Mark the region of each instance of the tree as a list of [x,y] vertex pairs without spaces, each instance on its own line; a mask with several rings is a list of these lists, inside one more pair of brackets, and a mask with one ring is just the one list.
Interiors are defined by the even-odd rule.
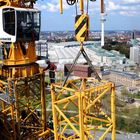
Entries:
[[129,94],[129,91],[125,88],[124,87],[121,91],[121,94],[123,98],[124,101],[126,97],[127,98]]
[[124,129],[126,125],[124,118],[120,117],[117,117],[116,120],[116,125],[118,130],[124,130]]
[[110,51],[110,50],[114,50],[118,51],[122,54],[123,54],[128,58],[129,58],[130,50],[130,48],[131,46],[125,42],[122,43],[117,41],[113,41],[110,39],[106,39],[105,46],[104,44],[103,49]]

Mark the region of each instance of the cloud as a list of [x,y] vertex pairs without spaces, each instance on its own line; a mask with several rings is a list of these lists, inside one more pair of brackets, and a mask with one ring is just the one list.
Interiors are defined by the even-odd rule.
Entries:
[[[37,8],[41,10],[45,10],[49,12],[58,12],[60,8],[59,0],[51,0],[48,2],[43,2],[45,1],[41,2],[37,2],[36,7]],[[69,9],[69,6],[65,3],[67,2],[63,0],[63,9],[66,10],[64,9]]]
[[119,10],[120,9],[120,5],[118,4],[113,3],[115,2],[109,1],[107,5],[107,10],[111,11],[112,9],[112,11],[115,10]]
[[124,0],[122,1],[125,5],[125,3],[128,4],[130,3],[131,4],[135,3],[134,4],[140,3],[140,0]]
[[125,15],[130,16],[138,15],[137,11],[120,11],[121,16],[122,15],[123,15],[127,16]]
[[[57,12],[59,9],[59,4],[46,3],[46,10],[50,12]],[[44,8],[44,10],[45,10],[45,9]]]
[[[107,0],[105,5],[107,13],[112,13],[112,12],[117,14],[129,16],[135,16],[140,14],[140,0],[115,0],[117,1],[111,0]],[[50,12],[58,12],[60,7],[59,0],[49,0],[45,1],[41,1],[43,2],[37,1],[37,5],[36,6],[38,9],[43,10]],[[90,14],[93,13],[98,12],[96,11],[100,12],[100,2],[98,1],[94,2],[89,2],[89,10],[88,10]],[[66,0],[63,0],[63,9],[66,10],[72,7],[74,6],[69,6],[66,2]],[[78,12],[79,10],[79,3],[77,4],[78,8]],[[85,6],[85,10],[86,8],[86,3],[84,4]]]
[[110,12],[116,12],[116,14],[124,15],[129,16],[135,16],[140,14],[140,0],[123,0],[120,2],[115,2],[111,0],[109,0],[107,6],[107,11]]
[[[41,10],[45,10],[49,12],[58,12],[60,7],[60,5],[59,0],[49,0],[46,2],[44,1],[40,2],[42,1],[37,1],[36,8],[40,9]],[[101,2],[97,1],[99,2],[90,2],[89,0],[89,11],[88,9],[89,13],[91,10],[91,12],[95,11],[99,11],[100,10],[100,6],[99,3]],[[70,7],[75,7],[75,5],[71,6],[68,5],[66,1],[67,0],[62,0],[63,2],[63,10],[66,10],[72,8]],[[77,5],[77,9],[80,14],[80,5],[78,1]],[[87,4],[86,0],[84,3],[85,12],[86,12]]]

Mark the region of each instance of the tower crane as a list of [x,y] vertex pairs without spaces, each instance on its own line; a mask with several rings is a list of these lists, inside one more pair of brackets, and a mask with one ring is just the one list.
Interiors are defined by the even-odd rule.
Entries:
[[[22,140],[47,139],[53,132],[55,138],[50,138],[56,140],[67,139],[71,140],[76,139],[82,140],[95,139],[95,134],[90,133],[90,130],[95,130],[103,127],[103,126],[107,128],[99,140],[103,140],[108,132],[112,130],[112,140],[115,140],[115,88],[114,83],[102,81],[92,64],[84,49],[84,41],[87,41],[89,30],[89,24],[88,7],[86,13],[84,10],[84,0],[80,0],[80,10],[81,14],[75,16],[75,34],[77,41],[79,41],[81,46],[68,75],[62,84],[52,84],[51,87],[53,120],[54,126],[49,127],[47,122],[46,107],[46,99],[44,87],[44,75],[43,71],[36,62],[37,58],[35,48],[35,41],[39,39],[40,29],[40,11],[34,8],[35,0],[0,0],[0,36],[1,54],[2,58],[0,70],[0,125],[2,129],[0,137],[5,140]],[[67,81],[71,71],[76,63],[81,54],[82,54],[91,68],[97,80],[85,78],[72,81]],[[107,115],[104,110],[101,110],[101,98],[111,90],[111,117]],[[66,115],[64,111],[67,107],[73,105],[77,108],[76,116]],[[65,136],[65,131],[71,127],[75,133],[69,136]],[[68,5],[73,5],[79,2],[75,0],[67,0]],[[63,1],[60,0],[60,12],[63,13]],[[59,125],[63,125],[62,129],[60,129]],[[65,95],[70,92],[69,97]],[[94,126],[93,122],[98,122]],[[74,126],[78,123],[78,127]]]
[[36,62],[37,58],[35,48],[35,41],[39,40],[40,28],[40,11],[34,8],[35,0],[0,0],[0,30],[1,54],[0,79],[0,116],[1,128],[3,127],[5,134],[1,138],[5,140],[23,140],[32,139],[36,138],[37,139],[41,137],[46,138],[47,137],[43,135],[47,135],[51,132],[47,129],[46,114],[46,102],[44,86],[44,75],[43,70],[41,70],[39,66]]

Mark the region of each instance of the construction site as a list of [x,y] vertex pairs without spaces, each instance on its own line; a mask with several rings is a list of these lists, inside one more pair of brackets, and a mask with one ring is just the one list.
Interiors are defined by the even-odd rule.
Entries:
[[[88,40],[89,28],[90,22],[88,12],[88,5],[95,0],[65,0],[69,6],[79,6],[79,11],[75,13],[80,13],[75,16],[75,36],[80,45],[78,53],[76,54],[72,64],[65,67],[65,71],[57,72],[57,76],[63,77],[56,80],[53,75],[56,68],[51,69],[51,66],[46,68],[40,67],[36,61],[40,59],[48,59],[48,54],[46,49],[46,57],[42,58],[40,53],[36,55],[36,46],[35,41],[39,41],[41,21],[41,12],[37,9],[33,8],[36,0],[0,0],[0,53],[1,57],[0,64],[0,140],[105,140],[109,133],[111,140],[116,140],[115,97],[115,84],[109,81],[102,80],[98,73],[98,71],[92,64],[84,48],[84,42]],[[101,46],[104,46],[104,0],[100,0],[101,10],[102,34]],[[77,72],[80,68],[87,71],[91,74],[84,75],[82,72],[79,77],[72,78],[71,74],[77,67]],[[81,55],[86,62],[86,66],[84,65],[77,66],[77,62]],[[63,14],[63,0],[60,0],[60,13]],[[49,70],[49,75],[45,76],[46,70]],[[87,3],[87,7],[83,7],[85,2]],[[49,60],[46,64],[50,65]],[[39,44],[40,47],[45,44],[43,44]],[[37,49],[41,51],[41,48]],[[50,82],[46,82],[49,80],[50,78]]]

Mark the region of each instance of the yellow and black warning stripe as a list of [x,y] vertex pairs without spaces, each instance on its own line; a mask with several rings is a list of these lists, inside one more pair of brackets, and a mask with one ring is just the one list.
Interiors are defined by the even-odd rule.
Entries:
[[89,16],[87,14],[83,14],[81,15],[77,15],[75,19],[75,34],[77,41],[82,42],[86,41],[88,37],[89,25]]

